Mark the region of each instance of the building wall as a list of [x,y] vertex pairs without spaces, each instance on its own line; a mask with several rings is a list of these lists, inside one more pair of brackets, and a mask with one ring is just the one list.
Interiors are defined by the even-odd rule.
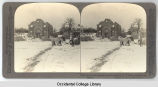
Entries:
[[118,23],[114,22],[114,23],[109,19],[105,19],[105,20],[100,22],[97,26],[97,36],[100,37],[105,38],[109,38],[113,37],[118,38],[118,37],[121,33],[121,27]]
[[29,28],[28,34],[30,37],[37,38],[49,38],[50,36],[53,32],[53,28],[47,21],[46,23],[42,20],[41,19],[37,19],[37,20],[30,23]]

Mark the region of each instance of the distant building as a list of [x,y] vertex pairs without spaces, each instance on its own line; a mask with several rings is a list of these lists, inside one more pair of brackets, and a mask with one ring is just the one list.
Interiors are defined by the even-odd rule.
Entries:
[[28,27],[29,27],[28,35],[29,37],[38,38],[44,39],[45,38],[46,39],[50,37],[53,33],[53,26],[47,22],[42,21],[44,20],[38,19],[37,20],[30,23]]
[[97,36],[99,37],[106,38],[110,38],[108,39],[113,38],[117,39],[120,34],[121,36],[121,27],[117,22],[113,22],[109,19],[105,19],[105,20],[100,22],[97,26]]

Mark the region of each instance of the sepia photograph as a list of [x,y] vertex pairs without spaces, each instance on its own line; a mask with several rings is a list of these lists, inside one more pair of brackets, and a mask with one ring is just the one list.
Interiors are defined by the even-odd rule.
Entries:
[[146,13],[144,9],[140,6],[135,4],[123,3],[97,3],[88,5],[83,8],[81,13],[78,8],[74,5],[63,3],[30,3],[19,6],[16,10],[14,17],[14,68],[15,72],[82,72],[80,73],[89,72],[106,72],[123,73],[146,72],[146,61],[147,63],[146,54],[146,41],[147,37],[146,32]]
[[146,13],[144,9],[140,6],[135,4],[123,3],[95,3],[97,4],[92,4],[88,5],[82,10],[81,17],[81,68],[81,72],[116,72],[114,73],[123,72],[146,72]]
[[80,32],[79,26],[80,24],[80,14],[77,8],[74,6],[70,4],[58,3],[28,3],[30,4],[25,4],[18,7],[16,11],[14,17],[15,17],[14,24],[15,22],[14,31],[14,66],[15,72],[80,72],[80,38],[79,40]]

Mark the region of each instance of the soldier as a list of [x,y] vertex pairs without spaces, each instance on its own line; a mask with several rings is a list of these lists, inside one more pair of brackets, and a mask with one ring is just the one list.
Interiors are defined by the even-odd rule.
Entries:
[[123,38],[124,37],[119,36],[118,38],[120,42],[120,46],[123,46],[124,45]]
[[55,40],[55,39],[52,35],[50,38],[52,45],[52,46],[56,45]]
[[54,40],[52,40],[52,46],[56,45]]
[[59,37],[59,43],[58,41],[60,47],[61,45],[62,47],[61,39]]
[[73,46],[74,46],[74,40],[72,34],[70,34],[70,45]]
[[142,38],[142,34],[139,30],[139,37],[138,42],[141,48],[142,45],[142,41],[143,43]]
[[131,38],[127,37],[127,45],[130,46],[130,39]]

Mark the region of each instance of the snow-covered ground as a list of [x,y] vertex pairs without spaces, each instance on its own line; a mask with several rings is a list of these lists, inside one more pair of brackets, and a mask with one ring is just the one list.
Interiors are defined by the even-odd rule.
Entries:
[[35,65],[33,72],[80,72],[80,48],[79,44],[78,46],[71,47],[73,46],[68,45],[64,45],[62,46],[55,46],[50,50],[46,53],[41,56],[40,55],[39,61],[40,61],[37,65],[36,67]]
[[84,72],[88,72],[92,71],[89,69],[96,63],[94,62],[98,59],[97,58],[103,57],[102,56],[107,53],[113,49],[120,47],[120,45],[118,41],[102,41],[98,40],[96,41],[91,41],[85,42],[81,42],[81,71]]
[[80,45],[72,47],[71,45],[65,44],[61,46],[51,46],[51,42],[49,41],[18,41],[20,42],[15,42],[15,72],[80,72]]
[[131,46],[120,46],[118,41],[107,41],[109,42],[103,41],[105,42],[97,41],[93,41],[91,42],[83,42],[81,45],[81,71],[84,72],[145,72],[146,68],[146,46],[144,46],[140,47],[139,45],[135,44],[132,43]]
[[81,45],[77,45],[73,47],[72,46],[67,44],[63,44],[62,46],[51,46],[51,42],[49,41],[23,41],[15,42],[15,58],[15,67],[15,71],[18,72],[80,72],[81,69],[81,72],[145,72],[146,68],[146,46],[144,46],[140,47],[140,46],[135,44],[131,44],[131,46],[124,46],[120,47],[120,45],[119,41],[110,41],[106,39],[99,40],[98,38],[98,40],[81,42]]
[[18,41],[14,43],[14,61],[15,65],[14,66],[15,72],[23,72],[24,67],[26,66],[28,61],[27,59],[31,58],[33,57],[41,51],[42,51],[47,48],[51,47],[51,42],[49,41],[42,41],[44,42],[40,41],[33,41],[35,42],[27,41]]
[[99,72],[145,72],[146,70],[146,46],[139,47],[141,46],[138,45],[132,44],[134,45],[129,46],[125,46],[121,47],[118,51],[114,52],[113,54],[108,56],[107,61],[101,68]]

